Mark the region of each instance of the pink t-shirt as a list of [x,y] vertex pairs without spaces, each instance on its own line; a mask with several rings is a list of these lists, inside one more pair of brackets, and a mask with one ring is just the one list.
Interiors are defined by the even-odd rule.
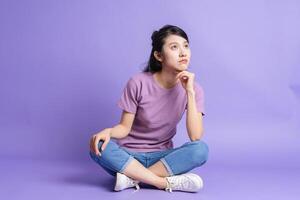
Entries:
[[[168,89],[164,88],[158,84],[158,83],[154,78],[152,72],[139,72],[129,79],[117,104],[122,109],[131,113],[135,113],[135,118],[130,132],[127,137],[117,140],[118,144],[123,147],[138,152],[147,152],[160,151],[173,148],[172,138],[176,133],[176,126],[181,119],[187,107],[187,96],[185,90],[179,81],[174,87]],[[204,116],[204,95],[202,87],[195,80],[194,85],[197,109],[198,112],[202,112]]]

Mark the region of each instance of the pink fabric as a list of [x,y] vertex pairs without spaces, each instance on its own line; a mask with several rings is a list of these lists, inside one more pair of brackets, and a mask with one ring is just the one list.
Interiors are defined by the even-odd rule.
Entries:
[[[186,109],[187,103],[187,98],[186,93],[180,82],[170,89],[166,89],[159,85],[154,78],[152,73],[148,72],[141,72],[134,75],[129,79],[117,104],[122,109],[131,113],[135,113],[135,118],[130,132],[127,137],[117,140],[118,145],[137,152],[149,152],[165,150],[173,147],[172,139],[176,132],[176,126],[181,119]],[[195,80],[194,86],[196,97],[197,110],[204,115],[204,93],[202,88]]]

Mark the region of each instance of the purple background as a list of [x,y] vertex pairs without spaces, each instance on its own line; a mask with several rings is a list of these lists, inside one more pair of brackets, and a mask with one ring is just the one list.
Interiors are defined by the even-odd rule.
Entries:
[[[192,53],[190,70],[196,74],[196,79],[204,87],[206,114],[204,121],[205,134],[204,139],[210,147],[210,157],[206,165],[196,171],[206,179],[205,191],[195,194],[204,199],[219,199],[218,195],[227,199],[265,199],[274,197],[292,199],[299,197],[300,165],[300,2],[296,0],[207,1],[103,1],[89,0],[85,1],[73,0],[47,1],[29,0],[25,1],[1,0],[0,5],[0,132],[1,184],[3,189],[0,195],[17,199],[21,197],[34,198],[44,197],[68,199],[75,196],[81,198],[105,196],[118,199],[133,197],[129,189],[117,194],[102,188],[111,189],[115,181],[92,161],[88,154],[91,135],[105,128],[114,126],[120,121],[121,111],[117,106],[117,102],[128,79],[134,74],[142,70],[147,62],[151,49],[151,33],[167,23],[181,27],[189,36]],[[174,141],[176,146],[188,141],[184,117],[178,127],[178,132]],[[170,196],[161,190],[143,190],[155,195]],[[173,198],[187,198],[196,196],[178,192]],[[137,198],[143,197],[144,192],[139,192]],[[40,192],[32,192],[32,188],[38,188]],[[233,186],[239,192],[232,194]]]

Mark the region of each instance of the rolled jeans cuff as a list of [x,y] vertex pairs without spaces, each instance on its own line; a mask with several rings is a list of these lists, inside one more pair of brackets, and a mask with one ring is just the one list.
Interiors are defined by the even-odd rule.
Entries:
[[130,156],[126,162],[123,166],[120,171],[120,173],[124,173],[123,172],[127,166],[134,158],[133,156]]
[[173,176],[174,174],[170,167],[164,158],[161,158],[160,160],[165,166],[170,176]]

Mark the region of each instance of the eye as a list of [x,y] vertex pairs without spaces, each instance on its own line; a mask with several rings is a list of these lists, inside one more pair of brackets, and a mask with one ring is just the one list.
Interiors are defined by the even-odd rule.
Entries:
[[185,44],[185,47],[188,48],[189,48],[189,44]]
[[177,49],[177,45],[173,45],[172,47],[171,45],[171,49]]

